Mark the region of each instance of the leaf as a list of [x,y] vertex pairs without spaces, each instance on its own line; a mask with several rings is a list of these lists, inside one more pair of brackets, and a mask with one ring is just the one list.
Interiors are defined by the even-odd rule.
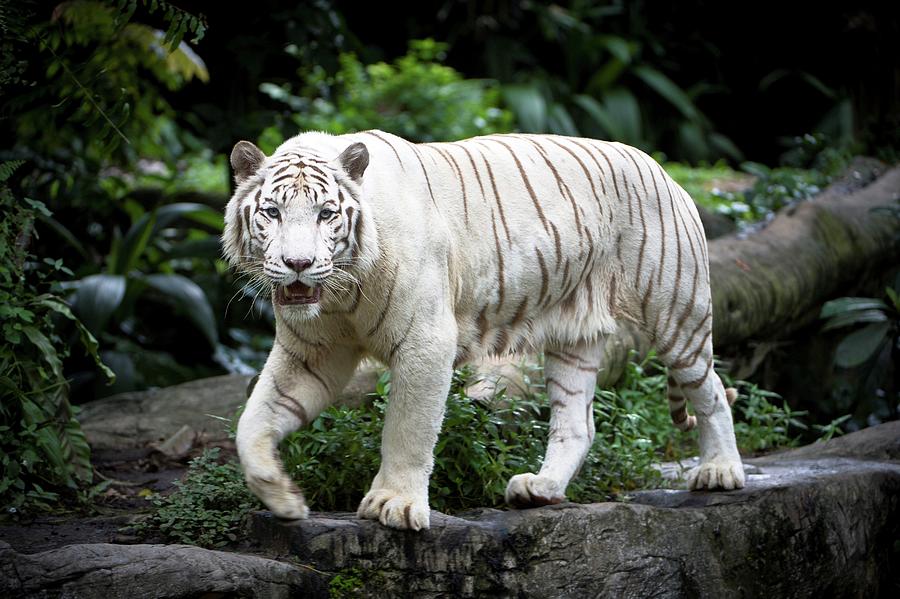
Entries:
[[617,139],[622,137],[622,133],[618,125],[612,118],[605,107],[602,106],[595,98],[582,94],[574,96],[573,101],[587,113],[603,130],[606,135],[612,139]]
[[221,213],[204,204],[183,202],[165,205],[140,217],[124,237],[119,247],[114,274],[127,274],[136,267],[140,257],[144,252],[150,240],[154,238],[158,232],[168,227],[182,217],[207,226],[218,232],[224,228],[224,219]]
[[545,132],[547,121],[547,104],[540,90],[534,85],[507,85],[502,87],[503,98],[506,103],[515,114],[523,131],[536,133]]
[[96,274],[84,278],[76,282],[76,291],[70,299],[70,303],[74,312],[87,329],[96,337],[104,331],[109,320],[121,303],[126,291],[126,280],[124,276],[107,274]]
[[606,92],[603,98],[603,103],[611,119],[618,124],[620,135],[616,136],[616,140],[636,146],[641,145],[642,137],[641,128],[641,111],[636,99],[632,93],[624,89],[618,88]]
[[143,215],[128,231],[117,248],[116,259],[111,268],[111,275],[125,275],[135,268],[140,257],[144,252],[154,230],[156,222],[156,211]]
[[14,173],[14,172],[26,162],[23,160],[10,160],[0,163],[0,183],[7,181]]
[[679,126],[679,142],[681,146],[681,151],[685,152],[691,161],[698,161],[707,158],[709,154],[709,150],[702,130],[696,123],[688,121],[682,121]]
[[842,313],[855,311],[876,310],[887,310],[886,304],[880,300],[872,298],[856,297],[845,297],[826,302],[823,306],[820,313],[820,318],[829,318]]
[[631,45],[628,41],[621,37],[613,35],[604,35],[598,37],[597,41],[608,51],[620,61],[624,64],[631,63],[632,51]]
[[889,320],[882,310],[874,309],[869,310],[857,310],[842,312],[833,317],[822,327],[822,331],[826,331],[862,323],[883,322]]
[[870,324],[863,328],[850,334],[838,345],[835,355],[835,364],[843,368],[853,368],[862,364],[876,354],[885,340],[887,333],[891,326],[891,322],[879,322]]
[[56,379],[62,379],[62,363],[55,348],[48,338],[40,330],[33,326],[24,326],[21,330],[31,342],[39,351],[42,357],[50,367]]
[[570,136],[578,136],[579,134],[573,120],[565,107],[558,103],[553,103],[548,117],[548,131],[555,134]]
[[94,336],[80,320],[74,315],[69,307],[61,299],[48,294],[35,297],[35,303],[45,307],[73,321],[78,329],[80,334],[81,341],[89,355],[93,358],[95,363],[103,373],[107,379],[108,384],[114,383],[116,378],[115,374],[101,359],[99,355],[99,345],[97,340]]
[[885,291],[892,303],[895,310],[900,311],[900,296],[894,289],[890,288],[886,288]]
[[210,236],[200,239],[192,239],[173,245],[166,255],[166,259],[179,258],[202,258],[215,260],[221,256],[221,247],[219,239],[214,236]]
[[174,306],[185,314],[201,331],[210,343],[211,347],[215,347],[218,341],[216,321],[213,311],[203,290],[195,283],[182,275],[174,274],[152,274],[142,278],[150,286],[165,296]]
[[702,116],[686,93],[680,88],[669,78],[655,69],[645,66],[638,66],[633,69],[634,74],[666,100],[678,109],[684,116],[693,121],[702,121]]

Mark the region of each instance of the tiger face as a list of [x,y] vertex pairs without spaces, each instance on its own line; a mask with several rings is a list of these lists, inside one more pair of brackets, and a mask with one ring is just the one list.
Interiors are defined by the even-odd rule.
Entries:
[[335,273],[352,264],[359,245],[358,229],[360,210],[360,185],[368,160],[368,153],[363,143],[354,144],[331,161],[304,148],[289,148],[268,158],[254,144],[239,141],[232,152],[231,159],[238,188],[226,211],[226,226],[223,238],[226,255],[230,262],[259,282],[271,287],[274,305],[303,317],[311,317],[318,314],[323,291],[338,291],[339,283],[331,284]]

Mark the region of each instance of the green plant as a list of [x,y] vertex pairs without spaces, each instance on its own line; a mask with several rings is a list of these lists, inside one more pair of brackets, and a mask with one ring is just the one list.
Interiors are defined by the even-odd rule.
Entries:
[[258,501],[247,488],[239,465],[234,459],[220,464],[220,449],[214,448],[207,450],[200,456],[191,460],[188,471],[183,480],[175,482],[176,490],[170,495],[153,497],[154,512],[134,527],[136,534],[146,535],[157,532],[170,541],[208,547],[220,547],[237,540],[244,519],[251,510],[261,507]]
[[709,166],[704,164],[694,167],[679,163],[663,162],[664,168],[691,196],[697,203],[712,211],[722,214],[737,222],[741,228],[770,219],[775,212],[788,205],[809,199],[816,195],[847,167],[850,157],[846,152],[830,145],[823,136],[806,135],[792,139],[792,149],[784,156],[785,165],[773,168],[754,162],[743,162],[737,172],[721,161]]
[[[523,397],[496,396],[488,405],[467,398],[464,392],[470,372],[465,369],[455,372],[447,402],[443,429],[435,449],[435,466],[430,485],[430,504],[437,510],[452,512],[484,506],[501,506],[507,482],[514,474],[538,470],[544,455],[549,414],[548,400],[543,392]],[[594,407],[596,438],[578,476],[569,486],[568,497],[575,502],[606,500],[637,488],[657,486],[663,482],[655,464],[662,459],[679,459],[696,452],[696,434],[679,435],[672,426],[666,401],[666,372],[655,358],[649,357],[639,363],[631,363],[616,389],[597,391]],[[381,429],[390,383],[387,373],[379,381],[374,403],[357,411],[342,407],[329,408],[308,428],[289,435],[280,447],[287,468],[316,510],[354,510],[378,468]],[[736,408],[736,429],[739,447],[748,454],[797,443],[790,431],[805,428],[801,418],[806,414],[769,402],[778,396],[749,383],[737,382],[741,393]]]
[[835,436],[839,436],[845,434],[841,426],[849,420],[853,416],[850,414],[846,414],[833,420],[828,425],[813,425],[813,428],[820,433],[819,441],[827,441],[831,439]]
[[[122,379],[113,391],[125,391],[148,384],[172,384],[191,377],[193,373],[180,368],[176,360],[166,356],[166,349],[158,348],[152,358],[137,347],[151,345],[157,334],[153,328],[161,325],[166,328],[173,315],[190,323],[203,341],[192,345],[212,356],[220,347],[217,318],[204,289],[181,272],[193,273],[197,262],[212,264],[211,270],[215,271],[218,258],[217,239],[209,233],[222,230],[222,214],[206,206],[192,203],[167,204],[146,212],[135,202],[129,205],[134,221],[124,235],[115,230],[110,251],[105,258],[105,272],[94,272],[63,285],[71,292],[70,301],[74,312],[103,344],[103,354]],[[155,370],[149,366],[151,358],[161,362],[161,367]],[[152,374],[158,370],[161,376],[169,378],[153,378]],[[138,318],[138,310],[143,311],[143,318]],[[141,360],[144,368],[135,367]],[[57,229],[65,228],[57,223]]]
[[334,599],[348,599],[352,597],[358,597],[364,591],[371,595],[376,589],[383,588],[384,584],[383,577],[380,572],[376,572],[359,568],[346,568],[341,570],[330,579],[328,586],[329,598]]
[[[447,46],[431,40],[411,41],[408,53],[389,64],[384,62],[364,66],[354,54],[341,54],[340,70],[331,76],[320,66],[299,73],[304,85],[296,95],[291,85],[262,84],[261,91],[272,98],[289,106],[292,112],[292,124],[302,130],[321,130],[337,134],[375,128],[386,130],[414,141],[447,141],[496,132],[505,132],[511,129],[511,114],[498,108],[499,92],[490,82],[464,79],[458,72],[442,64]],[[270,128],[261,141],[265,149],[270,150],[282,140],[280,135]]]
[[40,261],[28,251],[36,212],[49,217],[49,212],[43,204],[27,198],[16,198],[7,182],[21,163],[0,163],[0,210],[4,215],[0,228],[0,316],[5,342],[0,350],[0,502],[7,515],[35,508],[48,508],[60,498],[59,492],[65,490],[76,497],[93,479],[89,448],[68,398],[68,383],[63,374],[62,362],[68,354],[67,344],[62,340],[63,322],[71,324],[94,363],[110,380],[114,376],[99,359],[96,340],[54,291],[58,291],[50,281],[62,274],[71,274],[61,260],[45,259]]
[[[591,3],[572,3],[565,7],[558,4],[529,3],[522,6],[523,16],[537,20],[540,38],[528,46],[516,40],[497,60],[523,62],[529,65],[525,76],[512,74],[523,70],[511,64],[504,65],[503,99],[516,115],[518,127],[525,131],[587,136],[618,141],[646,149],[658,149],[665,143],[677,158],[694,162],[726,156],[739,161],[742,153],[727,137],[717,131],[696,104],[697,99],[714,89],[701,83],[685,89],[662,71],[666,60],[662,45],[641,24],[640,5],[634,8],[618,3],[602,7]],[[546,57],[537,55],[540,50],[555,57],[563,69],[545,70],[540,67],[548,62]]]
[[835,365],[842,368],[853,368],[861,366],[879,354],[886,346],[897,347],[900,342],[900,275],[894,286],[885,288],[886,301],[876,298],[848,297],[832,300],[823,305],[820,314],[820,319],[827,319],[821,330],[825,331],[855,327],[853,331],[847,334],[837,346],[834,358]]
[[738,389],[739,395],[733,409],[735,417],[734,427],[739,448],[746,453],[754,454],[779,448],[796,446],[800,439],[800,432],[808,428],[803,419],[809,414],[805,411],[796,411],[791,409],[788,403],[782,400],[780,406],[769,401],[782,399],[777,393],[760,389],[756,384],[743,381],[734,381],[728,383]]

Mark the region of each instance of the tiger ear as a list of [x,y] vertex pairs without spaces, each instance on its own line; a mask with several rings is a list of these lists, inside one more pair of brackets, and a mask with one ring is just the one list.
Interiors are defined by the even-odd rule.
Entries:
[[360,184],[364,173],[369,163],[369,154],[367,148],[363,143],[358,142],[351,145],[338,156],[338,161],[350,177],[355,183]]
[[265,154],[256,146],[252,143],[247,141],[239,141],[234,147],[230,156],[230,162],[234,172],[235,182],[239,185],[258,171],[260,167],[266,158]]

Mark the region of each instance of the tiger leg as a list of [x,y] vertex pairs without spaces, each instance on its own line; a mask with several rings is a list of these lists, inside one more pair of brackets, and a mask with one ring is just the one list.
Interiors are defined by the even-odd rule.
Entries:
[[302,493],[285,472],[277,448],[279,442],[289,433],[312,422],[322,410],[329,406],[353,373],[359,357],[355,350],[343,349],[330,350],[328,355],[317,356],[316,362],[325,365],[316,370],[310,369],[309,363],[291,355],[280,342],[276,342],[248,400],[237,427],[236,445],[248,487],[276,516],[289,519],[307,518],[309,511]]
[[434,449],[442,423],[448,393],[451,385],[453,361],[456,353],[455,322],[447,315],[445,321],[416,322],[409,335],[395,346],[395,353],[391,360],[391,386],[382,435],[381,465],[357,511],[358,518],[374,519],[391,528],[415,530],[427,529],[430,525],[430,511],[428,497],[429,480],[434,464]]
[[547,451],[539,474],[526,473],[515,475],[509,481],[505,496],[507,503],[514,507],[531,507],[558,503],[564,500],[566,487],[582,465],[594,439],[594,425],[592,403],[594,395],[597,373],[602,357],[602,344],[581,342],[577,345],[563,348],[549,348],[545,353],[545,381],[551,407],[550,429]]
[[[745,479],[742,463],[736,444],[730,404],[734,395],[726,391],[719,377],[713,369],[712,343],[708,334],[694,357],[677,359],[670,354],[660,356],[669,368],[669,374],[674,385],[670,382],[670,410],[674,423],[684,430],[692,427],[694,417],[699,431],[700,465],[688,472],[688,485],[691,490],[735,489],[743,487]],[[696,417],[687,415],[684,400],[677,397],[678,389],[692,405]]]

